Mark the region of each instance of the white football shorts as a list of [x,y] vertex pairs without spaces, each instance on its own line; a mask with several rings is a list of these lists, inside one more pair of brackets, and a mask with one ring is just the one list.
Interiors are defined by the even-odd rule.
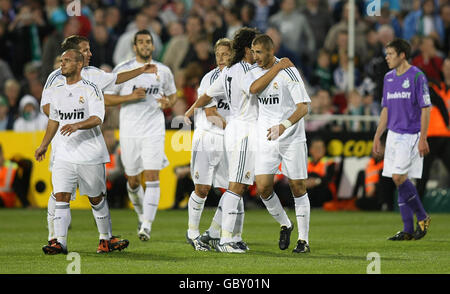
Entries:
[[285,175],[288,178],[294,180],[307,178],[307,169],[308,157],[307,142],[293,142],[289,144],[281,144],[275,141],[269,141],[264,138],[259,137],[258,142],[258,152],[256,153],[255,168],[255,175],[276,175],[279,171],[279,166],[281,162],[281,173]]
[[228,123],[228,124],[225,130],[225,138],[226,154],[229,166],[228,173],[229,182],[235,182],[253,186],[255,173],[254,174],[256,146],[256,124],[243,121],[233,120]]
[[209,185],[220,188],[228,189],[228,166],[225,154],[224,136],[203,130],[196,130],[193,135],[191,161],[190,164],[192,180],[193,180],[194,184]]
[[420,179],[422,177],[423,161],[423,157],[420,157],[418,149],[418,145],[420,133],[414,134],[400,134],[389,130],[387,135],[385,152],[384,157],[384,166],[382,175],[386,177],[392,177],[393,174],[403,175],[408,174],[408,177]]
[[78,185],[80,195],[86,195],[90,197],[96,197],[102,194],[106,195],[106,178],[105,163],[91,165],[70,163],[66,161],[54,161],[52,173],[53,194],[64,192],[73,194],[71,200],[75,200],[74,193]]
[[164,136],[151,137],[153,138],[145,137],[141,138],[135,137],[120,137],[121,155],[121,159],[124,166],[125,172],[128,176],[134,176],[138,175],[145,170],[161,170],[170,164],[164,152]]

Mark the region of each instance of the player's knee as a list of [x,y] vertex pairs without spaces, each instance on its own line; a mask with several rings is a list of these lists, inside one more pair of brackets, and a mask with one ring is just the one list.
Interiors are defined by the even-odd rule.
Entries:
[[99,195],[101,196],[93,197],[89,197],[89,201],[91,204],[92,205],[97,205],[102,201],[103,197],[103,195]]
[[134,189],[138,188],[138,187],[140,184],[139,178],[137,177],[128,177],[128,183],[130,187],[130,188],[134,190]]
[[202,198],[206,198],[210,190],[210,186],[202,185],[196,185],[195,190],[196,195]]
[[404,175],[393,174],[392,177],[393,182],[394,182],[397,187],[404,183],[407,178],[407,177],[408,176]]
[[295,180],[297,181],[292,181],[290,187],[291,185],[291,190],[294,196],[298,197],[303,195],[306,194],[306,184],[304,180]]
[[257,194],[263,198],[264,199],[268,198],[273,192],[273,187],[269,185],[265,185],[262,184],[258,185],[257,186]]
[[70,202],[71,194],[69,193],[56,193],[55,196],[56,201],[61,202],[65,202],[69,203]]

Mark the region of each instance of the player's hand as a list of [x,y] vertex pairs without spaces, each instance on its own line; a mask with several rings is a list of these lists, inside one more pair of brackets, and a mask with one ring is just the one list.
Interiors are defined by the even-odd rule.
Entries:
[[380,139],[376,138],[374,138],[373,142],[373,146],[372,150],[375,155],[377,156],[381,156],[382,154],[382,148]]
[[77,124],[67,124],[62,127],[60,131],[61,135],[66,136],[64,135],[71,136],[69,135],[77,131],[79,128]]
[[159,99],[156,99],[160,108],[163,110],[171,107],[172,106],[169,99],[167,97],[163,96]]
[[278,139],[284,132],[287,129],[281,124],[274,126],[268,129],[267,138],[269,141]]
[[49,147],[45,147],[41,146],[37,149],[36,150],[34,156],[36,160],[40,162],[41,161],[44,159],[45,159],[45,154],[48,148]]
[[279,60],[278,65],[281,69],[289,68],[290,67],[294,67],[294,65],[290,60],[289,58],[284,57]]
[[420,156],[423,157],[429,153],[430,151],[428,143],[426,139],[426,138],[424,139],[420,139],[419,141],[418,148]]
[[143,66],[143,72],[146,73],[157,73],[157,66],[154,64],[149,63],[145,63]]
[[131,96],[133,101],[134,100],[138,100],[143,99],[146,97],[146,92],[144,88],[137,88],[132,92]]

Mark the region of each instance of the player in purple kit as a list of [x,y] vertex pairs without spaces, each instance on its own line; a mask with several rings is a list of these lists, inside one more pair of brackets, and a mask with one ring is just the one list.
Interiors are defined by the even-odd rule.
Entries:
[[[404,229],[388,239],[393,241],[402,240],[421,239],[427,232],[431,220],[425,211],[415,187],[409,178],[421,178],[422,174],[423,158],[430,150],[426,139],[428,130],[431,105],[427,80],[423,72],[415,66],[410,65],[408,61],[411,51],[411,47],[407,41],[397,38],[386,46],[386,60],[391,70],[385,75],[384,80],[382,107],[378,128],[374,137],[373,150],[376,154],[381,154],[382,150],[380,138],[384,131],[388,129],[384,161],[383,176],[392,178],[398,189],[398,203],[404,227]],[[414,213],[417,219],[417,226],[414,232]]]

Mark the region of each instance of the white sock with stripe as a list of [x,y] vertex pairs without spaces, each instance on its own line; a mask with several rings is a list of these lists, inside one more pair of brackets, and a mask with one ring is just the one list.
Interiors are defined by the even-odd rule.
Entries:
[[303,196],[297,197],[294,196],[295,208],[296,217],[298,226],[298,239],[304,240],[305,241],[309,244],[308,236],[309,232],[310,210],[310,204],[309,200],[308,195],[306,192]]
[[242,237],[244,221],[245,216],[244,201],[242,197],[241,196],[237,209],[237,215],[235,225],[233,232],[233,242],[237,242],[242,241]]
[[59,243],[65,248],[67,248],[67,236],[68,228],[71,221],[70,203],[61,201],[55,201],[55,212],[54,221],[55,235]]
[[55,239],[55,235],[54,220],[55,213],[56,199],[52,192],[51,194],[48,201],[47,210],[47,215],[48,235],[48,239],[49,241],[53,239]]
[[269,213],[280,225],[281,226],[287,226],[288,228],[292,226],[291,222],[282,206],[278,196],[273,190],[272,196],[271,194],[266,200],[262,197],[260,197],[263,203],[266,207]]
[[196,191],[192,191],[188,203],[188,236],[190,239],[194,239],[198,237],[200,235],[199,228],[200,221],[206,199],[206,197],[204,198],[199,197],[195,192]]
[[222,227],[220,244],[232,242],[232,236],[234,229],[236,221],[238,209],[239,202],[241,198],[240,196],[234,193],[227,190],[223,195],[222,216]]
[[99,233],[100,234],[99,239],[104,240],[109,240],[111,237],[111,225],[110,214],[108,205],[107,201],[105,197],[103,197],[101,201],[97,204],[95,205],[91,204],[92,211],[96,222]]
[[154,220],[156,215],[160,197],[160,181],[145,181],[146,187],[144,195],[143,210],[143,220],[141,228],[145,228],[151,230],[151,226]]
[[208,229],[210,237],[215,238],[220,238],[221,231],[222,217],[222,209],[224,196],[221,196],[213,218],[210,226]]
[[143,208],[144,190],[142,186],[140,184],[135,190],[130,187],[128,181],[127,183],[127,189],[129,198],[138,217],[140,223],[141,222],[142,224],[143,218]]

